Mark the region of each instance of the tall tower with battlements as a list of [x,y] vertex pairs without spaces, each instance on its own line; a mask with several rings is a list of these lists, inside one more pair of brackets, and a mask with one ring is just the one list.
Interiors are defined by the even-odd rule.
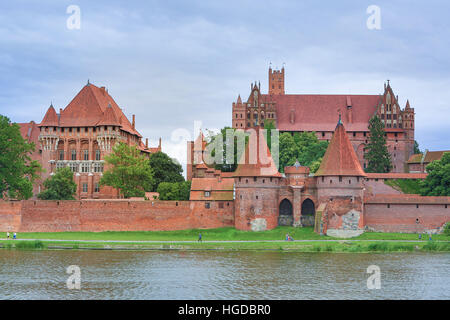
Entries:
[[285,93],[285,70],[283,66],[280,72],[280,70],[273,70],[270,66],[268,75],[269,77],[269,95],[284,95]]

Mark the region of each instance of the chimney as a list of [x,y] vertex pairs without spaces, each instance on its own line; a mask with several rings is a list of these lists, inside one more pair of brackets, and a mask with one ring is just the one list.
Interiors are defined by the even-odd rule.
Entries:
[[133,113],[132,118],[132,128],[135,129],[135,116]]
[[159,143],[158,148],[160,152],[161,150],[161,136],[159,139]]
[[148,138],[146,138],[146,142],[145,145],[148,150]]

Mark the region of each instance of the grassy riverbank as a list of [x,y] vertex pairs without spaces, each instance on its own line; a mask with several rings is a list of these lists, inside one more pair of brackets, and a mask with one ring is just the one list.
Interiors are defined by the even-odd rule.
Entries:
[[[312,228],[279,227],[273,230],[258,232],[240,231],[233,228],[224,228],[204,230],[159,231],[127,232],[70,232],[48,233],[20,233],[17,240],[0,239],[0,247],[7,249],[30,249],[34,250],[49,249],[96,249],[137,250],[257,250],[272,250],[306,252],[372,252],[425,251],[445,251],[450,252],[450,236],[442,235],[433,235],[433,241],[428,241],[428,236],[423,234],[423,240],[418,240],[418,234],[386,233],[379,233],[367,232],[358,237],[346,240],[317,235]],[[284,241],[286,233],[290,234],[296,241]],[[204,241],[200,244],[196,241],[200,232]]]
[[395,241],[397,242],[367,240],[363,241],[334,240],[326,241],[263,242],[205,242],[201,243],[193,242],[150,243],[134,242],[90,242],[38,240],[0,240],[0,246],[5,249],[33,250],[56,249],[127,250],[178,250],[182,251],[197,250],[208,250],[231,251],[241,250],[262,251],[311,252],[402,252],[425,251],[450,252],[450,242],[420,241],[409,242]]
[[[257,232],[236,230],[235,228],[230,227],[228,228],[206,229],[195,229],[171,231],[119,231],[97,232],[61,232],[47,233],[43,232],[33,233],[22,233],[18,234],[18,239],[44,239],[67,240],[93,240],[106,241],[110,240],[119,241],[194,241],[198,239],[199,232],[204,240],[209,241],[254,241],[277,240],[284,240],[287,233],[295,240],[332,240],[336,238],[315,234],[312,227],[299,228],[291,227],[278,227],[272,230]],[[351,239],[360,240],[418,240],[418,234],[365,232],[361,235]],[[450,236],[441,235],[433,235],[433,240],[450,241]],[[423,239],[428,239],[428,235],[423,235]],[[1,238],[6,237],[4,233]]]

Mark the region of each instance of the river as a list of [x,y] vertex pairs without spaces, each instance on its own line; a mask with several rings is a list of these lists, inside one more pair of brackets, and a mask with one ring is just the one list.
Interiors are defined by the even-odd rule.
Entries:
[[[0,250],[0,299],[7,299],[450,299],[450,253],[378,253],[374,254],[356,253],[316,253],[196,251],[137,251],[81,250],[46,250],[40,251]],[[81,289],[68,289],[66,282],[70,275],[65,272],[69,265],[80,266]],[[380,289],[367,289],[368,276],[367,269],[371,264],[380,267]]]

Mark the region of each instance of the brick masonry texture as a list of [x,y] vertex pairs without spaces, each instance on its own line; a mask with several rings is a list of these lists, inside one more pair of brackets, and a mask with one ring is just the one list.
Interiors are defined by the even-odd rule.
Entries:
[[[230,226],[234,226],[234,215],[232,202],[210,202],[210,209],[206,208],[204,201],[133,201],[109,200],[101,201],[93,200],[71,201],[52,201],[28,200],[26,201],[0,201],[0,231],[35,232],[91,231],[156,231],[177,230],[197,228],[214,228]],[[223,203],[223,208],[219,207],[219,203]]]

